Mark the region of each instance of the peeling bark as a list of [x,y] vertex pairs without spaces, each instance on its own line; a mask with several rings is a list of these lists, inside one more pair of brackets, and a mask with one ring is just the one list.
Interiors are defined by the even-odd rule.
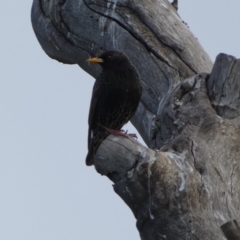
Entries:
[[44,51],[52,58],[64,63],[77,64],[94,77],[99,73],[99,69],[89,67],[85,60],[91,55],[95,55],[108,49],[116,49],[126,52],[140,73],[144,90],[138,109],[132,120],[148,147],[144,147],[134,139],[110,136],[103,142],[96,155],[95,166],[98,172],[109,177],[114,183],[114,190],[131,209],[137,221],[137,226],[142,240],[168,239],[172,240],[183,239],[225,239],[220,226],[233,219],[239,219],[240,200],[239,181],[240,172],[239,159],[240,120],[239,115],[239,90],[240,86],[239,75],[239,61],[233,57],[222,54],[218,56],[213,67],[211,61],[197,40],[182,21],[173,6],[167,0],[114,0],[110,1],[102,0],[33,0],[32,21],[34,31]]

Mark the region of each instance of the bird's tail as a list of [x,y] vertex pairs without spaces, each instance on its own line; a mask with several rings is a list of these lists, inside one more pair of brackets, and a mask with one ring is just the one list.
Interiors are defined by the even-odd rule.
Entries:
[[95,154],[94,153],[93,142],[92,142],[89,149],[88,153],[86,157],[86,165],[88,166],[92,166],[94,162],[94,156]]
[[97,151],[102,142],[110,135],[110,133],[101,127],[100,127],[93,131],[93,136],[90,142],[89,149],[88,153],[86,157],[86,165],[89,166],[93,165],[94,163],[94,158]]

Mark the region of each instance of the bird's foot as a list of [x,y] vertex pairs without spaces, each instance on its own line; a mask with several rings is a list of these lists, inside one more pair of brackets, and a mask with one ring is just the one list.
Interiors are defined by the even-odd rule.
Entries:
[[110,133],[114,135],[126,137],[131,136],[129,137],[136,138],[137,140],[137,135],[133,133],[132,135],[132,133],[128,134],[127,131],[125,131],[121,129],[111,129],[103,126],[104,130],[105,129]]
[[124,134],[133,138],[137,139],[137,135],[134,133],[129,133],[128,135],[128,130],[124,131],[125,130],[121,130]]

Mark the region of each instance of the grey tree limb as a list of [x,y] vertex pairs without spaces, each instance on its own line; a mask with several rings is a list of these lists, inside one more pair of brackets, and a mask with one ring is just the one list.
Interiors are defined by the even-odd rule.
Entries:
[[114,0],[110,1],[102,0],[34,0],[32,10],[32,23],[36,36],[44,51],[52,58],[64,63],[77,64],[95,78],[100,69],[90,68],[85,60],[91,55],[96,55],[107,49],[118,49],[127,53],[141,75],[144,90],[140,104],[132,122],[140,133],[148,147],[144,147],[134,139],[110,136],[103,142],[96,155],[95,166],[98,172],[109,177],[114,183],[114,190],[131,209],[137,221],[137,226],[142,240],[178,239],[225,239],[220,226],[233,219],[239,219],[240,180],[239,153],[240,124],[239,117],[239,60],[223,54],[219,54],[212,70],[212,64],[207,54],[167,0]]

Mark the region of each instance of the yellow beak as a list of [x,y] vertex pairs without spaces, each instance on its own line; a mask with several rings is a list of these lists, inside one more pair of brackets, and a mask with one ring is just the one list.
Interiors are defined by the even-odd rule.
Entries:
[[93,58],[87,59],[86,61],[90,63],[102,63],[103,61],[103,59],[95,57]]

